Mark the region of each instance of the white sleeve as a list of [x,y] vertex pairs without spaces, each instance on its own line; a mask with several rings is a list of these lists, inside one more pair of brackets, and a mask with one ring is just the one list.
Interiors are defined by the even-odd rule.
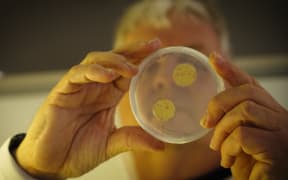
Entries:
[[23,170],[20,168],[9,151],[9,145],[11,138],[7,140],[6,141],[0,148],[0,180],[37,180],[30,176]]

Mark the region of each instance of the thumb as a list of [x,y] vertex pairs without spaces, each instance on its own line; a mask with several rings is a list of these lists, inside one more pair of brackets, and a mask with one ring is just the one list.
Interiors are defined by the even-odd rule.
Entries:
[[133,43],[120,47],[119,47],[111,51],[113,52],[122,55],[127,58],[129,62],[135,64],[139,64],[142,59],[159,49],[162,45],[162,41],[161,43],[160,39],[157,38],[149,41],[142,41]]
[[108,141],[106,153],[107,157],[107,159],[112,157],[123,152],[130,151],[130,150],[143,151],[160,151],[164,150],[165,146],[165,144],[145,132],[142,128],[135,126],[131,126],[127,127],[123,127],[116,130],[110,137]]
[[210,59],[210,63],[212,66],[216,71],[225,81],[229,85],[233,87],[238,86],[245,84],[253,84],[259,87],[261,87],[260,86],[256,80],[245,72],[229,61],[215,52],[212,52],[209,58]]

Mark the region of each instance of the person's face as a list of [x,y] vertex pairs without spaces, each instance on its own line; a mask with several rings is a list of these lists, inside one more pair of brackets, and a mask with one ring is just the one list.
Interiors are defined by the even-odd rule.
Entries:
[[[212,51],[216,51],[221,53],[220,40],[216,33],[213,29],[211,25],[207,22],[200,20],[193,16],[188,16],[176,14],[172,14],[169,18],[171,26],[163,28],[156,28],[152,26],[145,22],[136,26],[135,30],[129,33],[125,38],[123,44],[131,44],[140,41],[148,41],[152,39],[159,38],[161,41],[163,47],[172,46],[183,46],[190,47],[199,51],[203,53],[208,56]],[[128,93],[126,93],[120,102],[117,109],[120,120],[122,125],[138,125],[131,111]]]
[[175,14],[170,15],[169,18],[171,25],[170,27],[161,28],[161,29],[153,27],[147,23],[143,23],[137,24],[135,30],[131,32],[125,37],[124,44],[129,44],[134,43],[138,41],[147,41],[155,38],[159,38],[162,42],[163,47],[172,46],[185,46],[190,47],[199,51],[207,55],[207,56],[213,51],[217,51],[221,53],[220,40],[218,36],[209,23],[202,20],[196,19],[198,18],[191,15],[187,16],[182,14]]

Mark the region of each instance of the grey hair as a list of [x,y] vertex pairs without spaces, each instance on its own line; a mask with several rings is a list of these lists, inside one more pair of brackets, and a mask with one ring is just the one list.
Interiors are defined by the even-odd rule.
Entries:
[[219,37],[220,37],[222,50],[227,54],[230,54],[230,47],[228,31],[223,17],[216,8],[216,3],[212,0],[143,0],[135,3],[128,7],[126,11],[120,20],[116,29],[115,36],[114,47],[118,47],[121,46],[127,34],[134,30],[138,22],[143,22],[143,21],[152,25],[153,27],[157,28],[170,27],[170,22],[167,16],[171,10],[181,13],[194,15],[202,20],[209,22],[212,26]]

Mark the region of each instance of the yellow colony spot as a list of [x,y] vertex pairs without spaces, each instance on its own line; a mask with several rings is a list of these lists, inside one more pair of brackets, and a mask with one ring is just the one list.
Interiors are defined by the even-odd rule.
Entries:
[[156,101],[153,106],[152,109],[153,114],[156,119],[163,121],[167,121],[171,119],[175,116],[175,108],[174,104],[171,100],[165,99],[161,99],[157,101]]
[[191,85],[195,80],[197,76],[197,72],[194,66],[190,64],[186,63],[184,63],[176,66],[173,72],[173,79],[176,85],[183,87],[185,87]]

